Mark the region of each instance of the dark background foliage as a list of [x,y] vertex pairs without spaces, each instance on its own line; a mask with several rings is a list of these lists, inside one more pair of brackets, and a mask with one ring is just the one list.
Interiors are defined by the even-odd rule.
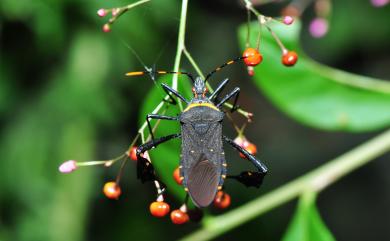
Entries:
[[[149,100],[145,97],[154,86],[148,78],[124,78],[124,72],[143,68],[126,45],[133,47],[147,65],[157,64],[161,69],[172,69],[175,53],[180,2],[171,0],[155,0],[124,15],[113,27],[113,31],[108,34],[101,32],[102,20],[95,15],[98,8],[126,5],[127,1],[54,1],[2,0],[0,4],[0,178],[0,240],[41,241],[48,240],[173,240],[197,228],[197,223],[179,227],[172,225],[168,219],[161,220],[151,217],[147,208],[155,196],[152,185],[143,185],[136,181],[134,163],[128,165],[122,183],[123,196],[117,201],[107,200],[100,191],[104,182],[115,178],[117,168],[83,168],[69,175],[61,175],[56,169],[63,160],[71,159],[83,160],[111,158],[126,149],[138,128],[140,106]],[[271,171],[261,190],[247,189],[235,183],[228,183],[227,188],[233,199],[232,209],[301,175],[335,157],[373,136],[378,132],[350,133],[338,131],[330,132],[307,127],[289,118],[270,102],[247,76],[244,66],[237,65],[218,75],[217,80],[227,76],[232,79],[232,86],[239,85],[242,90],[240,104],[255,114],[255,121],[247,129],[247,137],[259,147],[259,156],[266,160]],[[323,63],[358,74],[385,79],[390,77],[389,37],[390,27],[386,21],[390,8],[375,9],[366,1],[334,1],[334,18],[338,21],[331,21],[329,36],[317,41],[310,37],[306,29],[308,21],[312,16],[311,8],[304,14],[301,44],[308,55]],[[389,154],[349,175],[319,195],[318,204],[322,217],[337,240],[390,240],[390,209],[388,205],[390,199]],[[246,19],[246,12],[237,1],[220,1],[190,1],[186,39],[187,47],[205,72],[240,53],[237,29]],[[296,203],[289,203],[219,238],[225,240],[280,240],[294,211]],[[237,171],[247,167],[235,152],[228,151],[232,168]],[[277,15],[283,4],[263,6],[262,12]],[[230,137],[236,135],[227,123],[224,130]],[[169,200],[177,206],[181,202],[170,195]],[[194,72],[187,62],[183,61],[183,68]]]

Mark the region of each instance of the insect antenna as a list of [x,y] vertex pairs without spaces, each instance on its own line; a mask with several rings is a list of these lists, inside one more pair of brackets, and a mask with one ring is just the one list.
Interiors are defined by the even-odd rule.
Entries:
[[181,72],[167,71],[163,71],[161,70],[157,71],[150,69],[145,70],[147,71],[138,71],[130,72],[126,73],[126,76],[141,76],[147,74],[151,75],[152,79],[153,79],[155,74],[162,74],[160,75],[168,74],[172,74],[185,75],[189,77],[192,82],[193,83],[194,83],[194,79],[191,73],[185,72]]
[[[152,68],[147,67],[145,63],[143,62],[141,58],[135,50],[135,49],[130,46],[130,44],[129,44],[120,37],[118,35],[118,37],[125,46],[126,47],[129,49],[136,58],[140,64],[144,67],[145,70],[150,72],[151,71],[155,69],[155,63]],[[151,80],[152,78],[153,83],[157,88],[159,87],[155,79],[155,76],[151,74],[150,75]],[[156,62],[159,57],[158,57],[155,62]],[[161,56],[161,51],[160,54]]]
[[240,56],[242,57],[238,57],[223,64],[212,71],[208,74],[207,75],[204,81],[205,82],[214,74],[219,71],[223,68],[229,65],[239,62],[239,61],[244,59],[248,57],[246,57]]

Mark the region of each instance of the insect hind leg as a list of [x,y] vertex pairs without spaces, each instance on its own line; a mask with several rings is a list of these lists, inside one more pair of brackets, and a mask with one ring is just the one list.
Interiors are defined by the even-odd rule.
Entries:
[[260,187],[263,181],[264,176],[267,174],[268,170],[266,166],[258,159],[236,143],[231,139],[225,136],[223,136],[223,140],[233,147],[235,149],[241,153],[255,166],[258,171],[245,171],[235,176],[228,176],[228,178],[234,179],[249,187],[251,186],[256,187]]

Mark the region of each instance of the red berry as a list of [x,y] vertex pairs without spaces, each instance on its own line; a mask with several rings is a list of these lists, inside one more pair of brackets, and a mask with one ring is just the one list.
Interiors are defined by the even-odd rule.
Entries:
[[137,161],[137,157],[136,154],[137,150],[137,146],[133,146],[130,150],[128,154],[128,156],[129,156],[131,160],[136,161]]
[[291,66],[295,65],[298,59],[298,56],[296,52],[292,51],[288,51],[287,53],[283,54],[282,59],[282,63],[286,66]]
[[244,51],[243,55],[244,59],[244,63],[248,66],[255,66],[261,63],[263,58],[262,56],[257,49],[252,48],[248,48]]
[[182,185],[182,182],[183,180],[180,175],[180,169],[178,168],[176,168],[173,173],[173,177],[177,184]]
[[[243,148],[251,154],[254,155],[256,155],[257,151],[257,148],[255,144],[249,142],[245,142],[243,147],[245,147]],[[245,158],[247,158],[241,153],[240,152],[240,157]]]
[[255,155],[257,152],[257,148],[255,144],[249,142],[245,148],[250,154]]
[[215,207],[220,209],[224,209],[230,206],[231,202],[231,200],[230,195],[222,191],[218,191],[214,199],[214,205]]
[[107,182],[104,186],[103,191],[106,197],[112,199],[118,199],[121,193],[121,190],[119,186],[116,182]]
[[156,217],[163,217],[168,214],[170,210],[170,206],[166,203],[162,201],[158,201],[151,203],[151,204],[149,208],[151,214]]
[[171,219],[171,221],[175,224],[183,224],[189,221],[189,217],[187,213],[184,212],[179,209],[172,211],[170,215]]

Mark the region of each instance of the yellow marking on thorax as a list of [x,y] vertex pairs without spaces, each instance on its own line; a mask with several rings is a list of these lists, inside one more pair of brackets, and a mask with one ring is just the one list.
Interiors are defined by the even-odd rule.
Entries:
[[202,106],[211,108],[215,110],[220,111],[216,106],[210,103],[193,103],[189,105],[183,112],[185,112],[189,110],[194,107],[202,107]]

